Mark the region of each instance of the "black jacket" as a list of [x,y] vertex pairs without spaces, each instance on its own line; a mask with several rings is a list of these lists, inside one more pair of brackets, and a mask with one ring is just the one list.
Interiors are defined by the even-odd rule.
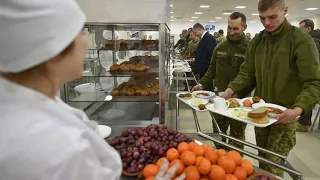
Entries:
[[213,51],[217,44],[215,39],[210,33],[206,32],[202,39],[200,41],[195,54],[195,59],[196,69],[199,74],[200,72],[200,76],[203,76],[208,69],[209,68],[212,55]]

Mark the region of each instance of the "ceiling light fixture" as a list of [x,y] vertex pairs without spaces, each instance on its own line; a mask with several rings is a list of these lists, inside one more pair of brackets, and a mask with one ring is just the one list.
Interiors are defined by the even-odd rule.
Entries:
[[190,17],[194,19],[199,18],[197,17]]
[[259,16],[259,14],[257,13],[253,13],[250,15],[255,16]]
[[202,14],[202,12],[195,12],[195,14]]
[[317,10],[319,8],[307,8],[304,10],[310,11]]
[[193,22],[195,20],[190,20],[188,21]]
[[170,21],[174,21],[172,18]]
[[245,6],[236,6],[235,8],[239,9],[243,9],[247,7]]
[[173,12],[171,12],[169,13],[173,14]]
[[215,17],[215,19],[222,19],[222,17]]
[[211,6],[207,5],[200,5],[200,8],[209,8]]
[[231,15],[233,13],[222,13],[225,15]]
[[170,7],[173,7],[172,3],[171,5],[170,3]]
[[211,20],[210,22],[215,22],[215,20]]

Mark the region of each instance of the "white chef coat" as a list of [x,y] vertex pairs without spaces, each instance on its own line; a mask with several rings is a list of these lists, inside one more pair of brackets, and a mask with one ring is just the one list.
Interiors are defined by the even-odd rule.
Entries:
[[40,93],[28,88],[19,85],[4,79],[0,77],[0,179],[7,180],[107,180],[119,179],[122,171],[121,159],[118,153],[84,123],[81,119],[86,119],[86,117],[81,117],[84,113],[68,106],[61,101],[55,101]]

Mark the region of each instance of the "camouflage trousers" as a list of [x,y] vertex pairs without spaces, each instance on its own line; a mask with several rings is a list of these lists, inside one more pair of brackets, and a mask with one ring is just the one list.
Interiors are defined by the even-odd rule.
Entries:
[[[295,121],[287,124],[276,124],[269,126],[265,128],[261,128],[255,127],[255,130],[256,142],[258,146],[269,150],[282,155],[284,156],[288,156],[290,151],[292,150],[296,143],[296,135],[295,131],[296,125],[295,127],[296,123]],[[282,170],[270,165],[264,163],[260,163],[259,166],[260,168],[272,173],[280,177],[283,177],[284,175]],[[281,164],[281,159],[275,156],[259,152],[259,156],[267,159],[278,164]]]
[[[245,132],[246,126],[247,124],[234,120],[230,118],[213,113],[210,112],[211,116],[214,117],[221,131],[225,134],[227,134],[227,131],[230,125],[230,136],[241,140],[245,140]],[[244,145],[235,141],[231,140],[230,139],[228,143],[239,148],[243,149],[244,147]],[[213,123],[213,127],[214,133],[218,133],[218,131],[214,125]],[[224,146],[222,147],[221,145],[217,145],[217,148],[222,148],[228,150]],[[226,139],[227,138],[222,138],[222,141],[227,142]]]

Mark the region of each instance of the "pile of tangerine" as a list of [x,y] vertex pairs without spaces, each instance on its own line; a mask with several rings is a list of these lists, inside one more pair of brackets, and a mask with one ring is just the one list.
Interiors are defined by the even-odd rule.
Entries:
[[232,150],[228,152],[222,149],[213,149],[209,144],[199,145],[194,142],[187,143],[183,142],[178,145],[177,149],[171,147],[166,153],[166,157],[160,158],[156,164],[148,164],[143,170],[143,175],[146,180],[150,180],[154,179],[158,172],[165,158],[167,158],[170,163],[169,168],[178,162],[180,165],[175,175],[172,179],[174,179],[184,172],[186,175],[186,180],[246,180],[253,172],[253,166],[251,162],[247,160],[242,158],[239,152]]

